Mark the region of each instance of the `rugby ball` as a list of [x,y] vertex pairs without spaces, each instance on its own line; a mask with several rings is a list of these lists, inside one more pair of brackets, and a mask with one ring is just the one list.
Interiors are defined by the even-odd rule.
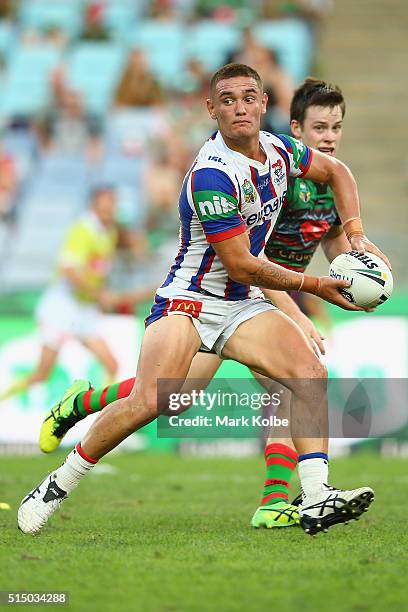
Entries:
[[374,308],[380,304],[384,303],[391,295],[393,288],[393,279],[391,271],[385,263],[377,256],[368,252],[362,254],[357,251],[351,251],[339,255],[331,262],[329,273],[332,278],[347,280],[351,281],[351,286],[341,291],[345,298],[352,303],[362,307]]

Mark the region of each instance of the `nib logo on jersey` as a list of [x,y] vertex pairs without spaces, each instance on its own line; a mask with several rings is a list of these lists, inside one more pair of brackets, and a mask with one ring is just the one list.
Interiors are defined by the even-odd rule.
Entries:
[[196,208],[199,219],[202,221],[210,220],[232,216],[238,212],[238,203],[236,199],[222,192],[208,191],[202,191],[194,193],[194,200],[196,203]]
[[264,203],[263,201],[261,204],[261,209],[257,212],[255,212],[246,217],[244,214],[242,216],[245,221],[248,228],[252,227],[252,226],[261,224],[272,219],[275,214],[277,214],[284,202],[286,197],[286,190],[281,196],[268,201]]

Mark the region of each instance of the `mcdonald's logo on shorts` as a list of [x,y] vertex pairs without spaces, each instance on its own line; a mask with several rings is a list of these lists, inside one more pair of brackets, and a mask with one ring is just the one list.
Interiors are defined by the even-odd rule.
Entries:
[[202,302],[194,301],[191,300],[173,299],[170,307],[169,311],[180,312],[185,313],[189,315],[194,318],[198,318],[202,308]]

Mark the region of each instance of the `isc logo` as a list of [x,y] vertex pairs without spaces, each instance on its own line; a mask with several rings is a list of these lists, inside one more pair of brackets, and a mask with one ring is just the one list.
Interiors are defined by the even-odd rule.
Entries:
[[227,164],[223,162],[222,158],[221,158],[217,156],[209,156],[208,159],[210,161],[212,161],[220,163],[223,165],[225,165]]

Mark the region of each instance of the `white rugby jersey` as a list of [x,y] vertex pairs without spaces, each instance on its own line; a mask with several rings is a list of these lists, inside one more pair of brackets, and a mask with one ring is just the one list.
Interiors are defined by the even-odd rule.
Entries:
[[306,174],[312,159],[311,149],[291,137],[260,132],[260,141],[267,157],[264,164],[227,148],[220,132],[216,132],[203,146],[184,180],[179,200],[180,232],[179,251],[165,281],[157,292],[158,296],[167,297],[179,288],[200,294],[205,292],[227,300],[240,300],[262,294],[258,288],[234,281],[229,276],[212,245],[247,231],[249,236],[251,253],[255,256],[262,256],[265,244],[273,228],[286,197],[288,176],[300,177]]

